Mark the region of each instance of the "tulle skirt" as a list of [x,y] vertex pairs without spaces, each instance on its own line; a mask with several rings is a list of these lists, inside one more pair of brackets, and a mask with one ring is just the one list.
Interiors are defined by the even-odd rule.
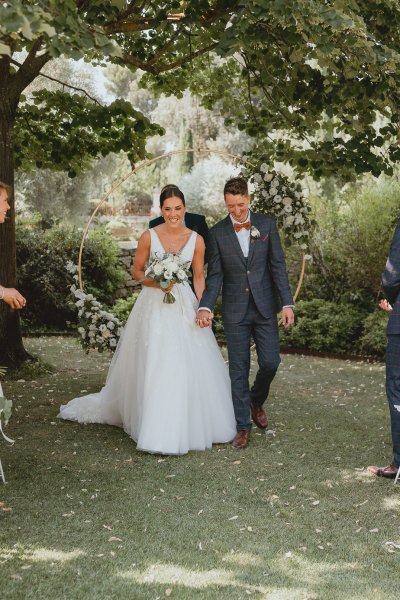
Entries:
[[177,300],[172,304],[163,304],[164,293],[157,289],[145,287],[141,292],[130,315],[112,360],[106,383],[100,392],[71,400],[67,405],[61,406],[59,417],[83,423],[103,423],[122,427],[137,443],[137,448],[149,452],[167,454],[183,454],[191,450],[203,450],[215,443],[225,443],[232,440],[236,432],[236,426],[232,404],[230,380],[227,369],[211,329],[200,329],[195,323],[196,299],[189,285],[179,284],[172,289]]

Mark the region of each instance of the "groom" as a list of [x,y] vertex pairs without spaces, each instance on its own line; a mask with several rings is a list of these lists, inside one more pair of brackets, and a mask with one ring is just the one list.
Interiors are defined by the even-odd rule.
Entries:
[[[237,433],[232,444],[234,448],[241,449],[247,446],[252,425],[250,414],[258,427],[265,430],[268,425],[267,416],[262,406],[268,396],[270,385],[280,364],[277,313],[283,304],[282,321],[286,329],[294,323],[293,300],[288,280],[285,261],[274,218],[266,215],[254,213],[249,210],[250,199],[246,180],[240,176],[229,180],[224,186],[224,198],[229,215],[209,231],[208,270],[205,290],[199,304],[197,322],[200,327],[210,326],[212,321],[212,311],[222,286],[222,316],[227,344],[233,403],[237,425]],[[253,386],[249,390],[250,352],[251,336],[255,342],[259,368]]]

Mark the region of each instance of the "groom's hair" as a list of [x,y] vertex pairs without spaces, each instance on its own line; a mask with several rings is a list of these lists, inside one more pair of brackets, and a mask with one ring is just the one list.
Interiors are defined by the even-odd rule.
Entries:
[[1,181],[0,182],[0,188],[6,189],[5,190],[9,199],[10,195],[11,197],[12,188],[11,186]]
[[246,179],[242,177],[234,177],[229,179],[226,183],[224,187],[224,197],[228,193],[235,195],[243,195],[248,196],[248,187]]
[[174,197],[178,197],[182,200],[184,207],[185,205],[185,200],[184,195],[180,189],[174,184],[166,184],[162,189],[160,195],[160,206],[162,209],[164,201],[168,198]]

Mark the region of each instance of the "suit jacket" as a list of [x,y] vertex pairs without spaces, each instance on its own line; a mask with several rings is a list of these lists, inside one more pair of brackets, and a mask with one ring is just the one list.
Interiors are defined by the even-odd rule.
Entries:
[[274,218],[266,215],[250,212],[251,223],[260,231],[260,238],[256,240],[250,240],[249,253],[247,260],[243,254],[229,215],[211,229],[209,235],[208,268],[206,288],[199,305],[213,310],[217,298],[222,288],[222,316],[224,321],[238,323],[245,317],[250,292],[258,309],[263,316],[268,318],[276,315],[282,305],[290,305],[294,304],[288,280],[285,259]]
[[[207,251],[207,246],[208,240],[209,230],[204,216],[192,213],[185,213],[185,225],[191,230],[195,231],[203,237]],[[164,219],[161,215],[160,217],[153,219],[149,222],[149,227],[153,228],[163,223],[164,223]]]
[[389,256],[382,277],[382,284],[386,297],[392,306],[393,309],[390,315],[388,324],[387,333],[392,334],[400,334],[400,224],[398,224],[395,231],[391,245]]

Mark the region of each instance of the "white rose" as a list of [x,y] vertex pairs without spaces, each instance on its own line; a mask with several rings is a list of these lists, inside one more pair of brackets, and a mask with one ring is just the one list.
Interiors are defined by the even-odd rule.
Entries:
[[179,265],[175,261],[171,261],[169,265],[168,266],[168,270],[172,272],[172,273],[176,273],[179,269]]
[[290,227],[294,222],[294,217],[290,215],[286,217],[285,216],[284,225],[286,227]]
[[83,300],[79,300],[74,304],[78,307],[82,307],[84,306],[84,302]]
[[280,203],[282,201],[282,197],[280,195],[276,195],[274,198],[274,203]]
[[111,321],[110,320],[107,324],[108,329],[113,330],[115,326],[113,322]]
[[262,190],[261,195],[265,198],[267,198],[269,195],[267,191],[266,190]]
[[86,334],[85,333],[85,329],[83,327],[79,327],[78,330],[78,332],[82,335]]
[[161,275],[161,274],[163,270],[162,266],[160,264],[156,264],[153,270],[155,275],[157,276]]
[[169,271],[165,271],[164,274],[164,279],[167,280],[171,280],[173,276],[173,274]]
[[304,224],[304,218],[300,215],[296,215],[295,219],[295,223],[296,225],[300,224]]
[[273,175],[269,173],[266,173],[265,177],[264,175],[264,181],[267,182],[271,182],[273,178]]
[[177,276],[179,280],[183,281],[186,277],[186,272],[181,269],[179,270],[178,271]]
[[284,208],[285,211],[290,213],[291,211],[292,213],[292,209],[291,205],[286,205]]
[[117,343],[115,339],[111,339],[109,342],[110,347],[116,347]]
[[260,171],[264,173],[267,172],[268,168],[266,164],[264,162],[262,165],[261,163],[260,170]]
[[253,178],[256,183],[260,183],[262,180],[262,178],[260,174],[259,173],[255,173]]
[[102,331],[102,334],[103,338],[109,338],[111,335],[110,331],[106,328],[106,329]]
[[292,204],[292,199],[289,197],[287,196],[283,198],[283,204],[286,205]]
[[104,332],[107,328],[105,324],[101,324],[99,327],[99,331],[102,332]]

